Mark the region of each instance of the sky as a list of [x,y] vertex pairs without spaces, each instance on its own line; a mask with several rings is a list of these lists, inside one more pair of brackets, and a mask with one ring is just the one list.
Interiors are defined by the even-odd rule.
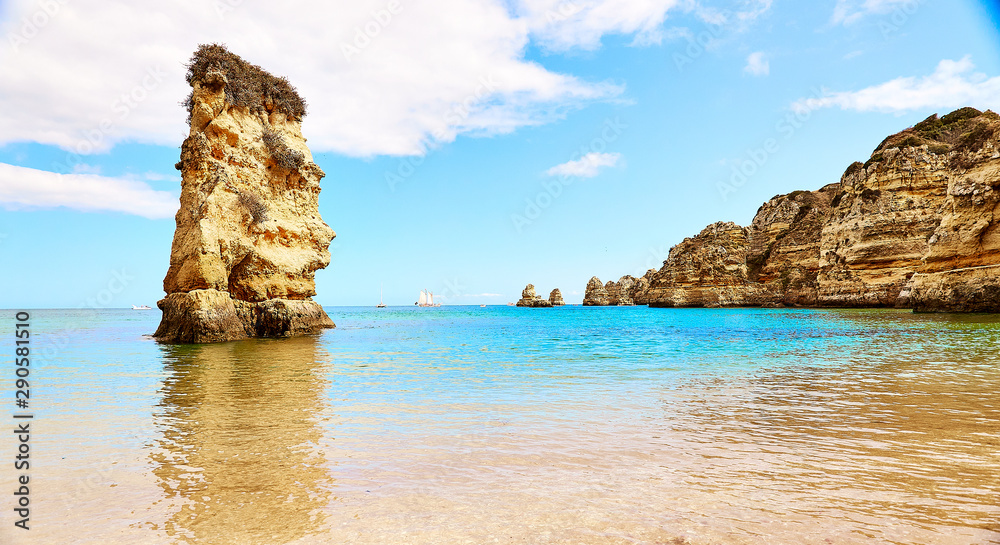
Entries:
[[186,131],[184,67],[199,43],[223,43],[245,59],[291,81],[309,105],[302,128],[316,162],[328,175],[321,183],[320,213],[335,232],[330,266],[316,273],[318,300],[323,305],[375,305],[381,288],[389,305],[412,305],[423,288],[445,304],[503,304],[517,300],[528,282],[544,295],[558,287],[568,303],[579,303],[591,275],[606,281],[660,267],[672,246],[717,220],[749,224],[759,206],[774,195],[836,183],[850,162],[866,159],[882,139],[935,114],[965,106],[1000,110],[1000,21],[996,2],[961,0],[837,0],[806,2],[768,0],[339,0],[323,3],[205,0],[130,3],[105,0],[0,0],[0,308],[96,308],[156,305],[167,269],[181,180],[175,168]]

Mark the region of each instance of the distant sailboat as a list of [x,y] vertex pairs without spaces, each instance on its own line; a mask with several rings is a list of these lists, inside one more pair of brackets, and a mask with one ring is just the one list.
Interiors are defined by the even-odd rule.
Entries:
[[151,307],[150,307],[146,305],[139,305],[141,306],[132,305],[132,309],[135,310],[151,310]]
[[433,300],[433,293],[429,291],[425,290],[421,290],[418,300],[414,305],[421,307],[439,307],[442,305],[439,303],[435,304]]
[[382,286],[380,283],[380,303],[375,307],[378,308],[385,308],[386,306],[383,301],[382,292]]

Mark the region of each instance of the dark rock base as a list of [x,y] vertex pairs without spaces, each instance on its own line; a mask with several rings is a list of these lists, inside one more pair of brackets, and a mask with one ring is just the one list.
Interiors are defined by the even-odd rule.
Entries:
[[250,302],[233,300],[228,292],[206,289],[182,293],[173,293],[156,303],[163,313],[160,325],[152,336],[158,341],[172,343],[209,343],[261,337],[274,338],[297,336],[316,332],[336,326],[318,303],[308,300],[273,299],[261,302]]

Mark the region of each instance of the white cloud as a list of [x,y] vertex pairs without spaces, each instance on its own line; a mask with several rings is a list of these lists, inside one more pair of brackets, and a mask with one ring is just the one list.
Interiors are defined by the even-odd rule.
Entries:
[[1000,101],[1000,76],[989,78],[984,73],[973,72],[974,66],[969,56],[959,60],[942,60],[932,75],[920,77],[903,77],[853,92],[828,92],[824,96],[798,100],[791,105],[793,109],[800,112],[830,107],[838,107],[844,110],[898,112],[931,108],[954,108],[968,106],[983,108],[995,107]]
[[520,0],[517,4],[517,13],[532,34],[545,46],[554,50],[567,50],[572,48],[595,49],[599,47],[602,35],[612,33],[628,35],[635,34],[633,45],[647,45],[661,42],[663,36],[661,27],[668,11],[682,3],[678,0]]
[[831,19],[831,23],[848,25],[856,22],[866,16],[871,14],[882,15],[889,13],[898,8],[911,9],[910,6],[916,7],[922,0],[837,0]]
[[[515,4],[504,0],[342,0],[320,4],[296,0],[279,4],[263,0],[182,0],[155,4],[108,0],[57,1],[58,10],[49,16],[32,0],[4,2],[0,49],[0,145],[18,140],[51,144],[82,153],[108,151],[116,142],[129,141],[177,146],[186,135],[185,112],[178,104],[188,93],[183,66],[199,43],[225,43],[234,52],[276,74],[288,77],[310,104],[303,129],[314,151],[331,151],[350,155],[419,154],[460,134],[489,135],[548,122],[591,102],[620,96],[623,86],[551,71],[525,58],[526,48],[533,42],[559,49],[598,47],[605,33],[633,35],[635,43],[657,43],[665,17],[681,0],[523,0]],[[24,20],[45,20],[45,25],[25,27]]]
[[86,212],[105,211],[122,212],[152,219],[172,218],[179,207],[178,197],[170,192],[154,190],[144,183],[139,181],[85,174],[61,174],[0,163],[0,204],[9,209],[25,209],[63,207]]
[[756,76],[765,76],[769,74],[769,62],[764,56],[763,52],[755,52],[748,55],[747,62],[743,72]]
[[618,153],[604,153],[592,152],[585,155],[578,160],[572,160],[562,164],[550,168],[545,172],[550,176],[582,177],[587,178],[593,177],[598,175],[601,167],[615,167],[622,155]]

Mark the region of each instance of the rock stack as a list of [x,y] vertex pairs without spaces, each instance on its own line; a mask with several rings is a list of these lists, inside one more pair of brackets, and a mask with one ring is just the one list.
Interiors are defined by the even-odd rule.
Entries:
[[535,293],[535,288],[532,284],[528,284],[522,292],[522,297],[516,304],[516,306],[523,307],[550,307],[554,305]]
[[565,303],[561,294],[560,290],[557,288],[551,291],[548,300],[551,306],[564,306]]
[[[602,285],[600,279],[596,277],[592,277],[587,286],[583,304],[587,306],[629,306],[637,304],[645,304],[645,290],[650,283],[646,276],[638,280],[630,275],[625,275],[617,281],[609,281]],[[643,301],[643,303],[637,303],[637,299]],[[647,275],[656,272],[651,270]]]
[[590,280],[587,285],[583,301],[583,306],[605,306],[609,305],[609,295],[601,281],[598,277],[594,276]]
[[250,64],[219,45],[199,46],[188,67],[187,80],[193,89],[186,102],[189,114],[190,132],[182,147],[181,160],[176,166],[182,172],[182,189],[168,271],[164,280],[165,298],[157,303],[164,315],[154,337],[165,342],[204,343],[255,337],[282,337],[308,333],[335,326],[320,305],[310,299],[316,294],[314,272],[330,264],[329,245],[335,234],[317,212],[320,181],[326,174],[314,163],[300,128],[306,104],[288,82]]

